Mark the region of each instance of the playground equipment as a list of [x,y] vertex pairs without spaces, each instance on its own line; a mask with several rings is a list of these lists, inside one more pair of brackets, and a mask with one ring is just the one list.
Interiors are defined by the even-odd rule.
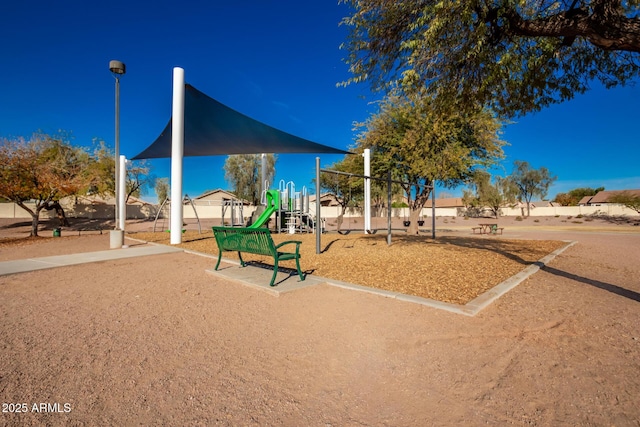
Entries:
[[[305,186],[301,191],[295,191],[295,185],[292,181],[286,182],[281,179],[278,189],[266,190],[262,192],[261,202],[265,209],[247,228],[263,228],[268,221],[275,213],[276,223],[273,229],[279,233],[285,232],[290,234],[306,232],[314,232],[315,222],[315,218],[309,211],[309,194]],[[243,224],[235,224],[232,220],[233,225],[245,225]]]
[[294,183],[290,181],[285,184],[285,180],[280,180],[279,185],[280,205],[277,213],[278,219],[278,231],[293,234],[297,232],[313,232],[316,223],[315,218],[309,211],[309,193],[304,185],[301,191],[296,192]]
[[[170,207],[171,201],[168,196],[163,202],[157,212],[154,221],[153,232],[155,232],[157,223],[160,216],[163,212],[165,205]],[[202,234],[200,221],[195,207],[192,199],[191,199],[186,193],[181,203],[189,202],[194,212],[197,221],[199,234]],[[163,215],[162,220],[163,218],[162,228],[165,228],[165,221],[163,221],[167,218]],[[171,222],[169,219],[169,223],[171,224]],[[170,220],[170,214],[169,215]]]
[[280,207],[280,198],[278,190],[267,190],[265,193],[265,200],[266,208],[262,214],[247,228],[259,228],[263,226],[270,218],[274,212],[278,211]]
[[[392,180],[391,175],[391,171],[387,171],[387,177],[373,177],[366,175],[353,174],[340,171],[324,169],[320,168],[320,158],[316,156],[316,182],[320,183],[320,173],[325,173],[362,178],[366,181],[371,180],[382,181],[387,183],[387,244],[391,246],[391,238],[392,234],[391,223],[391,213],[392,183],[396,183],[406,185],[410,185],[418,187],[426,187],[431,189],[432,228],[432,238],[436,239],[435,226],[435,191],[433,186],[412,182],[408,182]],[[317,233],[316,240],[316,253],[321,254],[321,233]],[[320,218],[320,206],[318,202],[316,206],[317,217]],[[365,219],[365,224],[370,225],[370,217]],[[365,228],[365,233],[371,233],[373,230]],[[364,198],[370,201],[370,195]],[[369,160],[367,155],[364,160]],[[370,215],[370,209],[367,214]]]
[[240,200],[233,198],[223,198],[221,204],[222,202],[222,219],[221,217],[222,224],[225,224],[225,218],[227,211],[230,211],[230,226],[244,226],[244,222],[243,209],[244,203]]

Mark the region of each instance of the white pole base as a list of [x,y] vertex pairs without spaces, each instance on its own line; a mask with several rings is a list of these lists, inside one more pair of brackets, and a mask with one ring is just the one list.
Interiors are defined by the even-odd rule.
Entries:
[[124,241],[124,230],[110,230],[110,248],[113,249],[118,249],[123,247]]

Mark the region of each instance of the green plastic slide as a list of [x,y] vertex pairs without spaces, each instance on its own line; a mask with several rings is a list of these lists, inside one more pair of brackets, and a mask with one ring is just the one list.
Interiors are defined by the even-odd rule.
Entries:
[[248,228],[259,228],[263,226],[268,220],[275,211],[278,210],[279,204],[279,190],[268,190],[266,193],[266,207],[265,211],[261,214],[255,222],[251,224]]

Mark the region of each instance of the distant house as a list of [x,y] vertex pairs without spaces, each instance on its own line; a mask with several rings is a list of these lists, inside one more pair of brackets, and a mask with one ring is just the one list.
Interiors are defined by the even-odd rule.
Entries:
[[[464,207],[464,202],[463,204],[462,198],[435,198],[435,208],[460,208]],[[424,205],[427,207],[431,207],[431,202],[430,200]]]
[[[337,197],[334,194],[330,193],[325,193],[321,195],[320,200],[320,205],[323,207],[327,207],[340,206],[340,202],[339,204]],[[316,200],[316,195],[310,195],[309,198],[309,202],[315,204]]]
[[[435,208],[464,208],[465,206],[461,198],[457,197],[458,198],[435,198]],[[432,205],[431,197],[425,202],[424,208],[430,208]],[[402,197],[401,202],[405,204],[409,204],[406,195]]]
[[578,206],[589,206],[591,201],[591,199],[595,196],[585,196],[578,202]]
[[531,201],[531,205],[534,207],[557,207],[561,206],[560,204],[545,200],[540,200],[536,201]]
[[[640,198],[640,189],[634,189],[630,190],[616,190],[602,191],[598,192],[595,196],[591,196],[590,200],[583,206],[603,206],[605,205],[616,204],[609,201],[609,198],[616,195],[624,193],[634,195]],[[581,203],[587,198],[584,198],[579,202]]]
[[[237,202],[241,200],[237,196],[230,192],[225,190],[220,189],[216,189],[204,193],[196,197],[192,198],[193,202],[197,205],[213,205],[220,206],[224,201],[228,201],[233,200]],[[252,204],[248,201],[242,200],[243,205],[249,206]]]

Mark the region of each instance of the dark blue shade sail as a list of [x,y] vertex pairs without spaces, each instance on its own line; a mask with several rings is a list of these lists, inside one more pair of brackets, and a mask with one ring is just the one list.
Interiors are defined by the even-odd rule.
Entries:
[[[310,141],[279,130],[253,119],[222,104],[186,83],[185,88],[185,114],[184,157],[200,156],[271,153],[316,153],[349,154],[349,152]],[[132,159],[171,158],[172,121],[170,120],[160,136],[148,147]]]

